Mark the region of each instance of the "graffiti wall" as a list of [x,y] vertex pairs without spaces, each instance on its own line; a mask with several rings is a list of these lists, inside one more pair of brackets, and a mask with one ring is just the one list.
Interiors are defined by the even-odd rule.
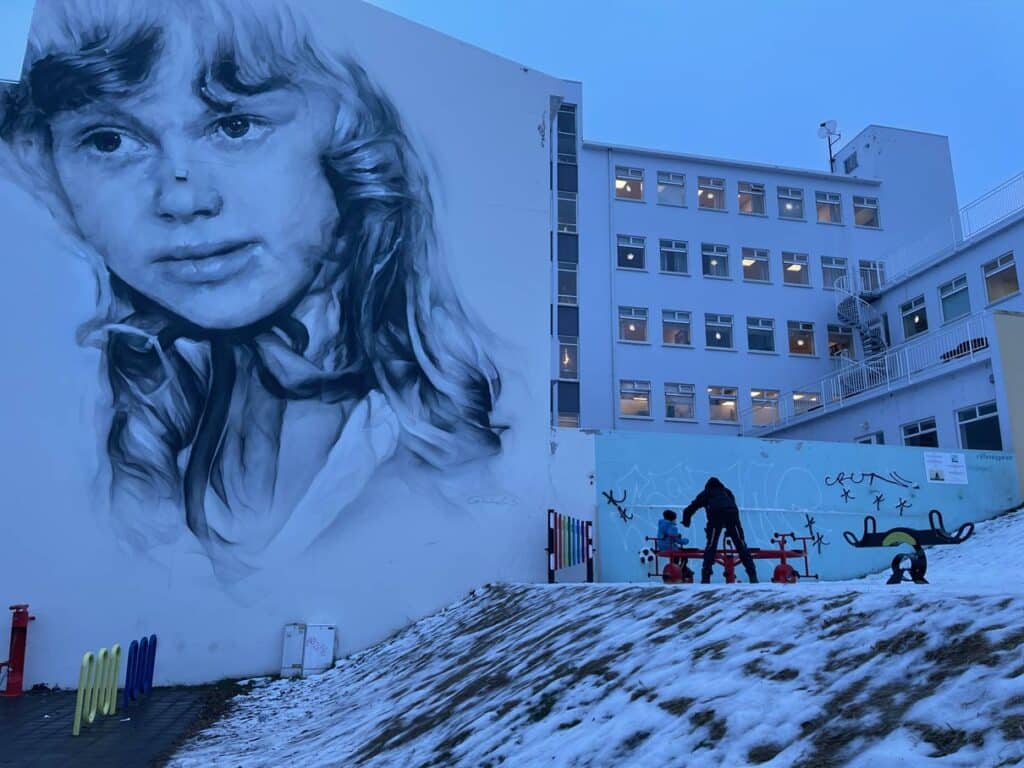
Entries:
[[[810,570],[825,579],[848,578],[885,568],[895,553],[893,549],[858,549],[848,544],[843,535],[846,530],[861,539],[866,515],[874,516],[879,532],[896,527],[929,530],[929,510],[939,509],[949,532],[965,522],[986,519],[1019,503],[1014,454],[973,451],[947,452],[921,448],[798,441],[609,432],[595,437],[600,577],[602,581],[647,581],[648,566],[641,563],[638,554],[655,534],[664,509],[685,507],[703,488],[709,477],[716,476],[735,494],[747,543],[751,547],[772,548],[771,538],[778,532],[809,536]],[[681,529],[692,545],[703,549],[706,512],[698,511],[689,529]],[[776,561],[758,560],[759,579],[768,580]],[[619,505],[609,504],[605,493],[611,493]],[[716,565],[715,578],[721,581],[721,568]]]
[[550,106],[565,84],[452,40],[359,2],[262,0],[39,0],[22,80],[4,93],[0,121],[0,224],[8,267],[4,290],[4,460],[0,482],[5,531],[16,551],[0,560],[0,601],[30,603],[35,614],[29,681],[69,683],[80,651],[155,631],[162,638],[158,682],[184,682],[272,670],[279,661],[282,626],[294,620],[338,624],[340,653],[363,646],[488,580],[542,578],[546,485],[520,479],[547,476],[547,402],[549,337]]

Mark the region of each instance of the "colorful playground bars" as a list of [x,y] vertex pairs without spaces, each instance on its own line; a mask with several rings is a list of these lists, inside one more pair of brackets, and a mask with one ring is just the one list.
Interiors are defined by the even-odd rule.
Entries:
[[560,514],[552,509],[548,509],[548,583],[554,583],[555,571],[583,563],[587,565],[587,582],[594,582],[592,522],[574,518]]

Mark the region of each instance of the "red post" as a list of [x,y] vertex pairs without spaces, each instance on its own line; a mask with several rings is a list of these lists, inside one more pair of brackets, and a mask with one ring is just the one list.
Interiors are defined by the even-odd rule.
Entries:
[[0,663],[0,667],[6,666],[8,671],[6,688],[0,696],[11,697],[22,695],[28,623],[36,618],[29,615],[28,604],[17,604],[9,607],[13,612],[10,639],[9,661]]

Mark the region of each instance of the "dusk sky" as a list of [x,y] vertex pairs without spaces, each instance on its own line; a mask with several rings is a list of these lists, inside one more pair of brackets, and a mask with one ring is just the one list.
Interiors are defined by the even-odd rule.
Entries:
[[[696,2],[673,0],[372,0],[376,5],[549,74],[584,82],[583,135],[587,139],[809,168],[826,168],[828,155],[815,130],[822,119],[837,119],[845,141],[870,122],[949,135],[960,202],[964,204],[1024,169],[1024,148],[1018,134],[1024,122],[1024,89],[1018,39],[1024,27],[1024,3],[1006,0],[941,4],[930,0],[874,1]],[[0,0],[0,77],[20,58],[18,36],[32,0]]]

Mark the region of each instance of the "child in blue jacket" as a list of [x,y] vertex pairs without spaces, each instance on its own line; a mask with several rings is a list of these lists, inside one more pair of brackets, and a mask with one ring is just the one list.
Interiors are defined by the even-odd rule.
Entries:
[[676,522],[676,513],[672,510],[668,509],[663,512],[663,519],[658,521],[658,528],[656,546],[657,551],[666,551],[682,549],[683,545],[689,541],[683,538]]

